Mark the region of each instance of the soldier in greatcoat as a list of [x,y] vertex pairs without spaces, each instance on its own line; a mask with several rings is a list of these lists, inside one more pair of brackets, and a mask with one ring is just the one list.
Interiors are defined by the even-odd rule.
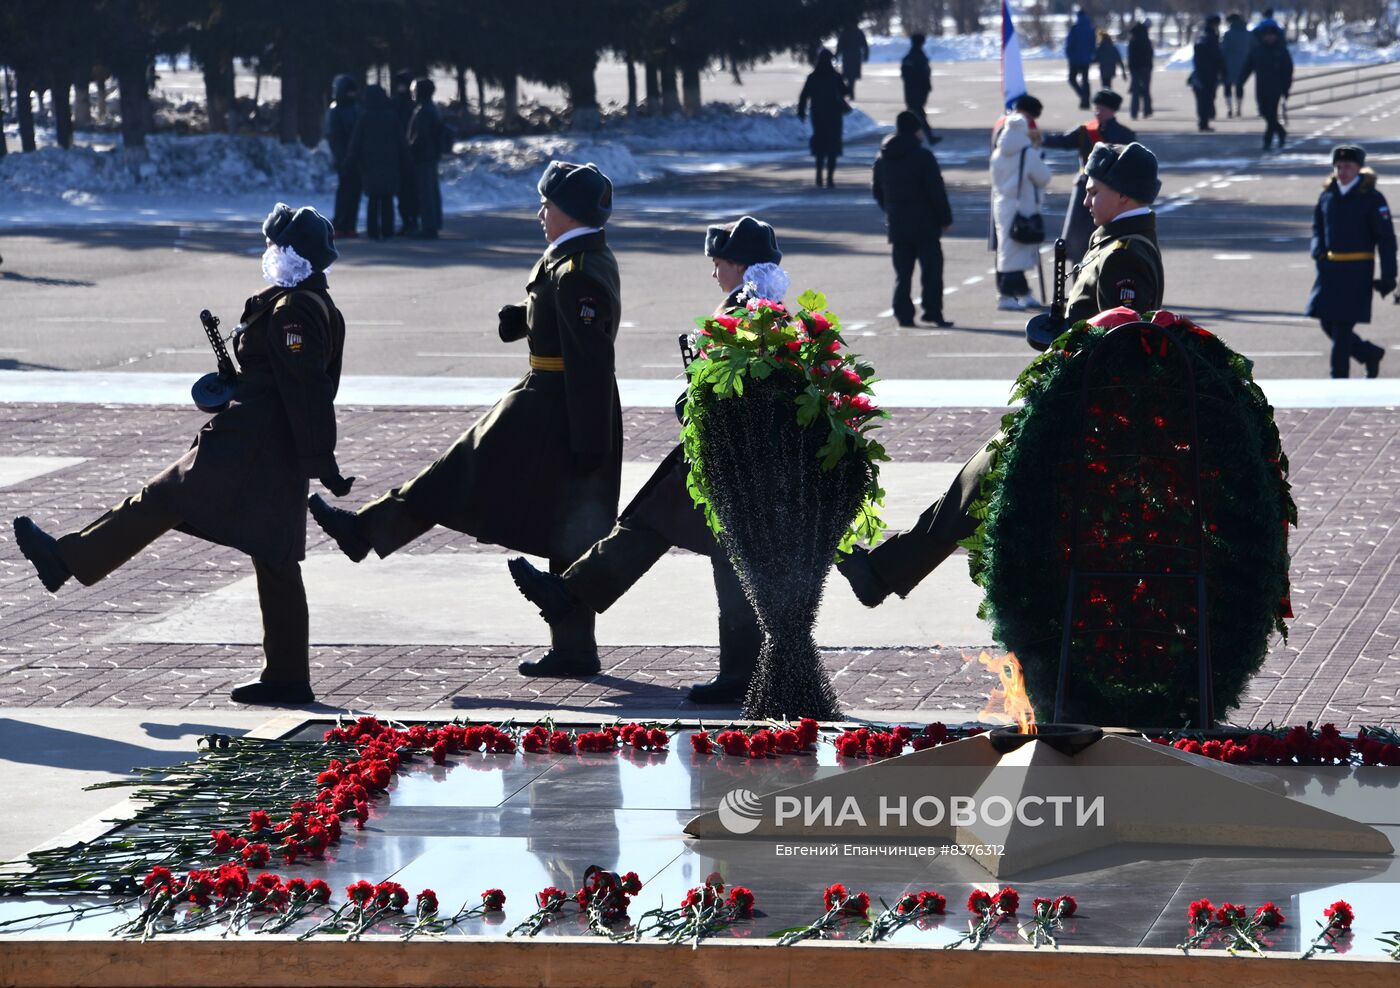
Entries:
[[234,688],[231,699],[243,703],[310,703],[315,699],[309,684],[309,619],[299,561],[305,556],[307,482],[314,478],[338,494],[348,493],[352,480],[341,477],[335,458],[336,426],[334,403],[341,371],[345,321],[329,295],[325,271],[337,257],[331,223],[309,206],[295,210],[279,202],[262,227],[267,243],[262,270],[271,287],[247,299],[232,345],[240,372],[233,400],[209,420],[186,453],[131,496],[82,529],[55,539],[26,516],[14,520],[15,539],[48,590],[55,593],[70,577],[89,587],[118,568],[172,528],[243,552],[252,557],[263,621],[265,664],[258,680]]
[[[508,563],[517,586],[551,624],[581,611],[602,613],[630,589],[673,546],[710,557],[719,607],[719,673],[712,681],[692,685],[687,697],[696,704],[735,704],[745,697],[762,641],[761,631],[728,557],[708,527],[703,510],[695,505],[687,487],[689,470],[682,445],[676,445],[618,519],[610,534],[591,547],[560,576],[539,571],[522,557]],[[734,223],[708,227],[704,253],[713,263],[713,278],[726,295],[714,314],[723,315],[757,297],[781,301],[789,280],[778,264],[782,258],[772,226],[747,215]],[[678,417],[686,397],[684,392],[677,404]]]
[[[1142,314],[1162,307],[1165,278],[1151,205],[1160,191],[1156,156],[1140,144],[1122,145],[1098,144],[1085,164],[1086,184],[1085,205],[1097,225],[1083,261],[1075,266],[1073,287],[1067,293],[1066,327],[1106,310],[1126,305]],[[912,530],[894,535],[869,552],[859,546],[837,564],[861,602],[874,608],[893,592],[904,598],[966,539],[974,535],[979,522],[969,511],[993,462],[985,445],[965,463],[946,492],[921,515]]]
[[[411,480],[352,512],[332,506],[313,495],[310,513],[350,559],[360,562],[372,549],[383,558],[440,525],[513,550],[547,558],[552,571],[561,572],[612,527],[619,501],[622,453],[621,409],[614,373],[614,344],[621,317],[619,270],[603,229],[612,209],[613,184],[594,166],[554,161],[539,180],[539,216],[549,246],[531,272],[524,300],[499,310],[499,336],[505,344],[527,340],[530,371],[440,457]],[[576,614],[551,624],[552,648],[542,659],[520,665],[525,675],[586,676],[599,671],[592,612]]]
[[[1332,378],[1348,378],[1351,359],[1363,364],[1368,379],[1377,377],[1385,349],[1355,334],[1355,324],[1371,322],[1371,291],[1383,296],[1395,292],[1397,283],[1397,245],[1388,203],[1377,187],[1376,173],[1365,166],[1366,151],[1357,145],[1340,145],[1332,153],[1333,170],[1315,207],[1311,251],[1318,272],[1308,303],[1307,315],[1320,319],[1322,329],[1332,341],[1330,366]],[[1381,277],[1374,278],[1378,259]]]

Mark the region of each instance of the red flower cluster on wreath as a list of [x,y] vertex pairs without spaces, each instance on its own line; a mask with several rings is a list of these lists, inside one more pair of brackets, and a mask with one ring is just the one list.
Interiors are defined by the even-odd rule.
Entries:
[[825,888],[823,899],[827,912],[839,907],[839,914],[864,917],[868,915],[870,904],[870,898],[867,892],[861,891],[849,893],[843,884],[837,883]]

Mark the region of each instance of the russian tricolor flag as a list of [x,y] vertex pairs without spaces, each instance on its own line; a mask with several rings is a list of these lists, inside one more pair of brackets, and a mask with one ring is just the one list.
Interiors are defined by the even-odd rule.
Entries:
[[1025,81],[1019,37],[1015,29],[1008,0],[1001,0],[1002,22],[1001,73],[1004,103],[1008,109],[1014,100],[1027,92]]

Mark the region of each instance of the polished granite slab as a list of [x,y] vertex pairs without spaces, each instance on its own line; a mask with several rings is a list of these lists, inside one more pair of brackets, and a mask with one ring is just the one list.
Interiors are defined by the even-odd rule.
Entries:
[[[576,889],[588,865],[638,873],[646,884],[631,909],[634,916],[656,906],[674,904],[713,871],[756,892],[759,914],[722,935],[753,938],[818,917],[823,887],[837,881],[893,903],[903,891],[934,888],[948,897],[948,914],[900,931],[897,943],[948,943],[967,928],[966,898],[974,889],[998,887],[971,857],[948,853],[907,854],[895,845],[820,842],[815,856],[798,853],[799,845],[740,839],[695,841],[683,835],[685,823],[738,787],[765,792],[847,770],[828,743],[809,754],[760,761],[692,753],[687,731],[679,732],[666,752],[562,755],[464,755],[438,767],[420,759],[402,770],[362,831],[347,828],[344,840],[323,862],[283,869],[284,874],[326,878],[339,896],[351,881],[394,879],[414,893],[427,886],[436,890],[445,913],[493,886],[506,890],[506,915],[466,922],[454,933],[501,936],[532,910],[534,893],[547,885]],[[1352,903],[1357,916],[1349,952],[1373,956],[1385,952],[1374,936],[1400,926],[1400,859],[1393,857],[1121,845],[1070,858],[1011,878],[1028,910],[1032,897],[1073,894],[1081,910],[1060,932],[1062,944],[1173,947],[1186,937],[1186,907],[1194,898],[1280,906],[1289,922],[1268,939],[1279,950],[1298,950],[1315,934],[1324,907],[1339,897]],[[1375,825],[1400,846],[1400,770],[1382,768],[1272,767],[1292,797]],[[118,921],[109,913],[76,919],[66,916],[0,927],[5,934],[105,933]],[[72,902],[0,899],[0,923]],[[542,936],[586,932],[571,907]],[[1017,925],[1005,921],[992,941],[1015,942]],[[317,737],[324,724],[301,732]]]

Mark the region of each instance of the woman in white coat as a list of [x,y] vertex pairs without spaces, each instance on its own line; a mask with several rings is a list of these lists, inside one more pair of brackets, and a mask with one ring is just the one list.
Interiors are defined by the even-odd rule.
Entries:
[[1040,243],[1024,243],[1013,239],[1011,232],[1017,215],[1028,218],[1040,217],[1044,192],[1051,179],[1051,172],[1040,150],[1040,133],[1034,122],[1043,108],[1036,98],[1026,95],[1018,98],[994,135],[994,146],[990,161],[992,192],[992,212],[999,310],[1018,310],[1043,308],[1031,291],[1025,273],[1038,267]]

